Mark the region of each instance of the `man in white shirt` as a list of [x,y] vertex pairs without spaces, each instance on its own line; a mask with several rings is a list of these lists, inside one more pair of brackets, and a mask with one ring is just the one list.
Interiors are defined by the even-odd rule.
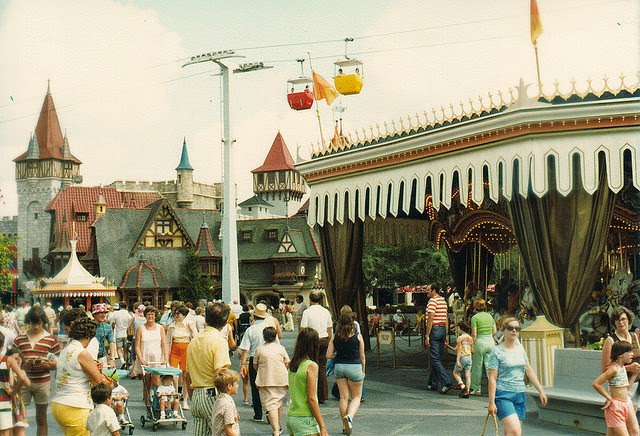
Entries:
[[329,342],[332,338],[333,332],[333,327],[331,315],[329,311],[321,305],[323,294],[317,291],[310,293],[310,306],[303,312],[300,327],[303,328],[309,327],[317,331],[319,336],[318,381],[318,390],[317,394],[319,403],[323,405],[328,397],[328,390],[326,370],[326,362],[327,364],[326,353]]
[[54,330],[56,327],[56,322],[57,318],[55,310],[52,307],[52,303],[47,301],[44,311],[49,321],[49,333],[54,334]]
[[126,364],[126,357],[124,353],[124,350],[126,346],[127,336],[127,330],[130,323],[133,319],[133,315],[127,310],[127,303],[123,300],[122,302],[114,304],[114,309],[109,318],[110,321],[114,330],[114,334],[117,350],[117,356],[122,360],[122,365]]

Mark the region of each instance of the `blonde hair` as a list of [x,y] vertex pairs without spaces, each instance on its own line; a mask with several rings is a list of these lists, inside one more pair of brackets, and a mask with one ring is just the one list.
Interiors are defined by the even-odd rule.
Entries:
[[213,378],[213,382],[215,387],[220,391],[226,393],[228,388],[228,384],[234,384],[240,380],[240,375],[236,371],[226,368],[222,368],[214,372]]
[[343,305],[340,310],[340,314],[349,313],[353,313],[353,312],[352,308],[348,305]]
[[520,322],[517,318],[513,317],[509,317],[504,320],[502,325],[501,330],[505,330],[510,323],[515,321],[516,323],[517,321],[520,326]]

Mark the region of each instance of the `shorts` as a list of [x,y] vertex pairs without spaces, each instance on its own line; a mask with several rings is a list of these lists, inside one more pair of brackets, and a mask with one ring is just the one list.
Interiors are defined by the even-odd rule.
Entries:
[[524,420],[526,416],[526,397],[524,392],[513,392],[496,390],[495,401],[498,419],[501,420],[513,414],[516,414],[520,420]]
[[180,368],[183,372],[186,371],[186,357],[187,347],[190,343],[183,343],[173,342],[171,345],[171,349],[169,359],[169,365],[175,368]]
[[350,381],[357,382],[364,380],[364,374],[362,371],[362,365],[358,363],[359,364],[346,364],[336,363],[334,369],[334,375],[336,379],[342,379],[346,378]]
[[54,402],[52,405],[52,414],[55,419],[61,428],[65,436],[90,436],[90,432],[86,428],[87,418],[92,409],[79,408]]
[[459,372],[464,372],[462,371],[470,370],[472,365],[472,358],[471,354],[466,356],[462,356],[460,360],[460,367],[456,364],[454,364],[454,368],[453,369]]
[[320,433],[320,429],[318,424],[313,416],[287,416],[286,423],[287,430],[290,435],[300,436],[315,435]]
[[635,412],[631,399],[629,397],[625,400],[618,399],[613,397],[611,403],[604,411],[604,415],[607,427],[612,428],[626,427],[626,422],[629,416]]
[[49,405],[50,399],[51,381],[37,383],[33,383],[28,387],[22,387],[20,392],[23,400],[26,405],[30,404],[32,397],[36,405]]

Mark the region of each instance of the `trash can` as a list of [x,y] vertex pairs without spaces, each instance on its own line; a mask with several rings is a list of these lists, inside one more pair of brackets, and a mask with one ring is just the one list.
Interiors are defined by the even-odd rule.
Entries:
[[539,315],[534,322],[522,330],[520,337],[523,346],[528,356],[531,365],[538,377],[540,382],[543,386],[553,386],[553,380],[554,357],[556,348],[564,348],[564,329],[554,325],[549,322],[544,315]]

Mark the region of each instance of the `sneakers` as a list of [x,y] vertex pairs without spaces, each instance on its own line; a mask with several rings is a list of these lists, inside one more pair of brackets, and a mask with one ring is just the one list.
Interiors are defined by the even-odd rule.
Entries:
[[447,394],[450,390],[453,387],[450,385],[446,386],[446,385],[442,387],[440,391],[441,394]]
[[347,416],[342,417],[343,427],[343,434],[350,436],[352,431],[352,419],[349,415],[345,415]]
[[465,384],[461,382],[460,382],[455,385],[454,386],[455,389],[460,390],[464,390],[465,388]]
[[261,422],[264,420],[262,419],[264,418],[255,416],[251,419],[255,422]]
[[164,411],[160,413],[160,419],[166,419],[166,415]]
[[471,390],[470,393],[470,395],[475,396],[481,396],[482,394],[481,390]]

